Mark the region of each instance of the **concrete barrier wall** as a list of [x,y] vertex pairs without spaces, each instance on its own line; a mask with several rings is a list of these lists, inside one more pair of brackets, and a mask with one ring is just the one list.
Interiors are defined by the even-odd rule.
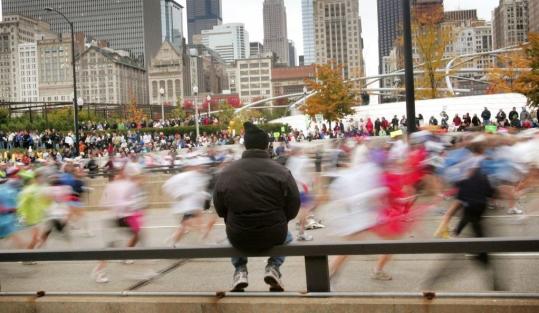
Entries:
[[539,313],[539,299],[528,300],[508,299],[468,299],[448,298],[431,300],[407,298],[288,298],[253,298],[229,297],[221,299],[214,297],[85,297],[44,297],[40,298],[24,297],[0,297],[0,312],[19,313],[69,313],[73,312],[82,313],[179,313],[272,313],[277,312],[298,313],[401,313]]

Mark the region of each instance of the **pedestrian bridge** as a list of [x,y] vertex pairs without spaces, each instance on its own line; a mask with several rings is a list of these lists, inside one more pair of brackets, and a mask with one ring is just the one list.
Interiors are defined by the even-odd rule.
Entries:
[[440,253],[445,254],[491,252],[539,252],[539,238],[485,238],[479,239],[381,241],[351,242],[328,244],[303,243],[276,247],[268,251],[259,253],[245,253],[227,245],[211,247],[196,246],[180,248],[140,248],[128,249],[37,251],[14,250],[0,252],[0,262],[37,261],[55,261],[59,262],[89,260],[152,259],[210,259],[237,256],[259,257],[283,255],[288,256],[301,256],[305,258],[305,272],[307,291],[291,293],[231,293],[223,291],[201,292],[95,292],[91,293],[77,292],[57,292],[37,291],[32,293],[0,292],[1,312],[142,312],[146,313],[189,312],[367,312],[457,312],[461,313],[492,312],[539,312],[539,294],[502,292],[484,293],[437,293],[434,289],[418,293],[355,293],[332,292],[329,278],[328,255],[423,254]]

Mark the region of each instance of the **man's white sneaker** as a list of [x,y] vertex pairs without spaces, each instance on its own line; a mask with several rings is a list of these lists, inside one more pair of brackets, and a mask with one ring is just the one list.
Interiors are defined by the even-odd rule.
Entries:
[[242,292],[245,290],[244,289],[248,287],[248,273],[246,269],[240,269],[235,272],[233,279],[233,284],[231,292]]
[[509,209],[507,213],[513,215],[520,215],[524,213],[523,210],[520,209],[516,207]]
[[284,290],[281,280],[281,274],[279,270],[276,266],[272,265],[267,265],[265,271],[264,282],[270,286],[270,292],[283,292]]
[[134,264],[135,263],[134,260],[125,260],[124,259],[123,264],[128,265]]

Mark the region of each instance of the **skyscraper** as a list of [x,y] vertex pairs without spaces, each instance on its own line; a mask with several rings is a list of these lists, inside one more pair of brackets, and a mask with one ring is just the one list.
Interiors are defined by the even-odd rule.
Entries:
[[202,37],[202,44],[208,48],[213,50],[219,54],[227,63],[231,63],[239,59],[244,59],[249,57],[250,49],[249,35],[245,28],[244,24],[240,23],[231,23],[227,24],[217,25],[210,30],[203,30],[201,35]]
[[180,4],[173,0],[161,0],[161,5],[162,41],[169,41],[175,47],[179,49],[181,48],[183,40],[183,8]]
[[296,50],[294,42],[295,41],[289,40],[289,61],[288,65],[291,67],[295,67],[296,65]]
[[251,42],[250,45],[250,57],[256,57],[262,55],[264,52],[264,46],[259,42]]
[[493,19],[493,43],[494,49],[498,49],[510,46],[518,45],[527,41],[528,37],[528,0],[500,0],[499,6],[494,10]]
[[343,66],[343,78],[346,79],[358,78],[364,76],[363,41],[361,34],[362,32],[361,20],[359,16],[359,7],[358,0],[316,0],[314,10],[315,29],[316,43],[316,63],[321,64],[326,64],[333,61]]
[[59,14],[43,11],[47,7],[52,7],[59,10],[74,23],[75,32],[83,32],[98,39],[108,41],[111,48],[127,51],[140,62],[146,64],[158,50],[161,44],[160,1],[150,0],[99,0],[85,1],[63,0],[3,0],[3,15],[18,14],[49,22],[51,30],[58,33],[66,33],[71,30],[68,24]]
[[529,32],[539,33],[539,1],[530,1],[529,6]]
[[401,34],[402,24],[402,5],[400,0],[378,0],[377,5],[378,12],[379,52],[379,73],[382,73],[383,57],[389,56],[397,38]]
[[264,47],[266,51],[275,53],[278,59],[278,63],[285,64],[289,64],[289,50],[287,34],[287,21],[286,8],[284,4],[284,0],[264,0],[263,8],[264,32]]
[[222,0],[187,0],[186,4],[187,8],[188,30],[188,35],[189,43],[193,43],[193,35],[201,34],[202,30],[210,30],[214,26],[222,24]]
[[304,64],[309,65],[315,63],[316,60],[315,49],[314,10],[314,0],[302,0],[302,19],[303,33],[304,55]]

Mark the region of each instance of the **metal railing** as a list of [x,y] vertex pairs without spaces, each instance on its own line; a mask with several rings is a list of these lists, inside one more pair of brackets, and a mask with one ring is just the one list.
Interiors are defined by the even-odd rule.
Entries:
[[512,253],[517,252],[539,252],[539,238],[475,238],[471,239],[400,241],[341,242],[332,244],[300,243],[283,246],[278,246],[263,252],[244,252],[229,246],[208,247],[204,246],[187,246],[180,248],[143,248],[121,249],[77,250],[9,250],[0,252],[0,262],[39,261],[78,261],[101,260],[145,259],[202,259],[225,258],[236,256],[257,257],[280,256],[297,256],[305,258],[306,284],[308,293],[326,293],[331,291],[330,282],[328,256],[333,255],[367,255],[390,254],[440,254],[498,252]]

